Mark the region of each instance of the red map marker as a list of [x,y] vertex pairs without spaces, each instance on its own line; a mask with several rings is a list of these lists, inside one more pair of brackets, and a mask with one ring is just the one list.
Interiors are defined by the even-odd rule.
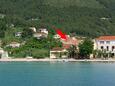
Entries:
[[62,39],[66,40],[67,39],[66,34],[64,34],[61,30],[57,29],[56,31],[57,33],[61,38]]

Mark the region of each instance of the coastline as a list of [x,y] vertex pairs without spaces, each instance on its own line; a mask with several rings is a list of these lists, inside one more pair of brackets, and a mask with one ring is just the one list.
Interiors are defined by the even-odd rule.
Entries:
[[11,59],[0,59],[0,62],[115,62],[115,59],[109,59],[105,60],[99,59],[82,59],[84,60],[76,59],[48,59],[50,58],[46,59],[34,59],[20,58],[13,59],[9,58]]

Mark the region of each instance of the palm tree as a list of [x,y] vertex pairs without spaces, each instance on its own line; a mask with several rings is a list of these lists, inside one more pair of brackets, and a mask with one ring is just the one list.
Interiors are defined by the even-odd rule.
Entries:
[[103,58],[103,52],[101,50],[97,50],[97,57],[95,58]]
[[93,50],[93,58],[97,58],[98,54],[98,50]]
[[107,59],[108,55],[107,51],[105,49],[101,52],[103,52],[103,58],[106,59]]
[[97,50],[97,58],[106,59],[108,58],[109,52],[108,54],[106,50]]

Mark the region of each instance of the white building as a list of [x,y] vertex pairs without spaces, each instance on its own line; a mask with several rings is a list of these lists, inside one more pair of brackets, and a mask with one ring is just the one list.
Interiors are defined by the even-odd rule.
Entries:
[[48,34],[44,33],[34,33],[33,36],[34,37],[38,39],[45,38],[49,37],[48,36]]
[[47,38],[48,36],[48,31],[49,30],[42,28],[40,29],[32,35],[34,36],[32,37],[38,38],[36,39]]
[[53,48],[50,52],[50,57],[51,59],[62,58],[67,58],[68,56],[67,52],[68,52],[66,49],[58,47]]
[[17,48],[21,46],[21,44],[17,42],[13,42],[8,45],[6,46],[9,46],[13,48]]
[[44,33],[48,35],[48,30],[44,28],[42,28],[38,30],[40,31],[38,32]]
[[99,50],[105,50],[108,54],[110,52],[114,54],[115,54],[115,36],[102,36],[100,37],[95,39],[94,46],[95,51],[96,49]]
[[16,32],[15,35],[15,37],[21,37],[22,33],[23,32]]

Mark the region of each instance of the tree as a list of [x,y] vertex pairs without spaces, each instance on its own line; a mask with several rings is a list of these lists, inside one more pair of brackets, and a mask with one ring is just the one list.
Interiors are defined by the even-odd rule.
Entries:
[[77,50],[76,46],[72,45],[68,50],[68,57],[71,58],[76,58],[78,53]]
[[103,58],[106,59],[108,58],[108,54],[105,48],[103,51],[102,49],[103,54]]
[[25,28],[24,27],[22,34],[22,39],[24,39],[24,40],[28,38],[31,38],[33,35],[33,31],[31,29]]
[[5,20],[1,19],[0,20],[0,38],[4,38],[5,37],[5,33],[6,29],[7,29]]
[[89,39],[85,39],[84,42],[79,45],[79,53],[81,58],[85,59],[86,58],[87,60],[90,56],[90,55],[93,51],[93,46],[94,46],[92,41]]
[[93,50],[93,58],[97,58],[98,54],[98,50]]
[[103,53],[100,49],[98,52],[98,58],[102,58],[103,57]]

